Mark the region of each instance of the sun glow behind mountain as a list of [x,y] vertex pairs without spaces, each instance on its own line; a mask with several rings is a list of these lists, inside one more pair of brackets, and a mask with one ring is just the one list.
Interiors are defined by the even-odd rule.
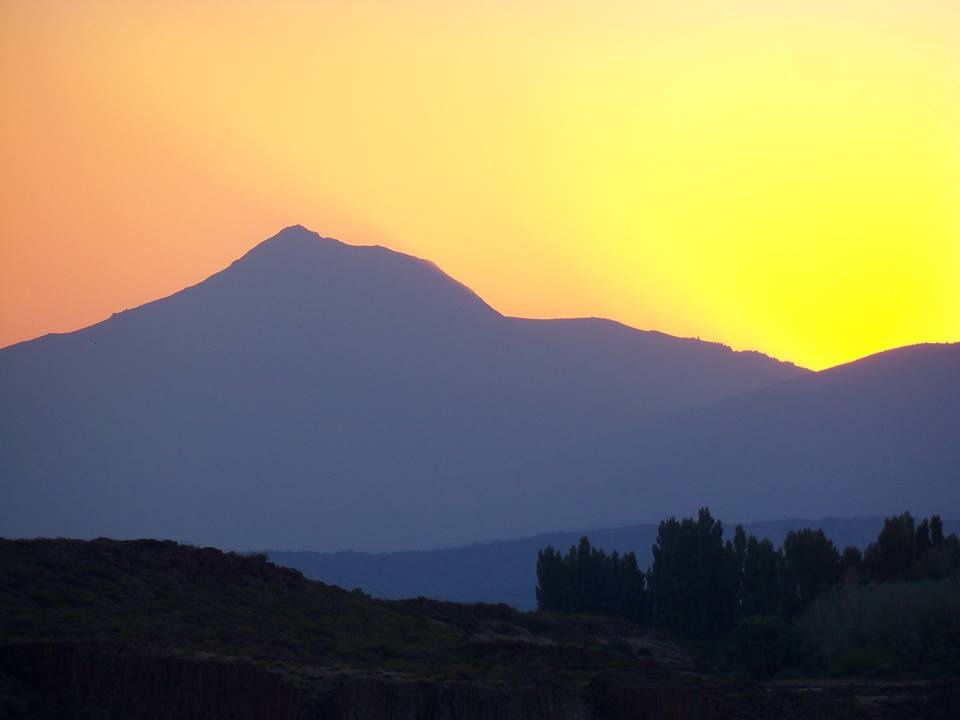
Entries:
[[282,225],[299,222],[352,243],[376,242],[431,259],[505,313],[527,316],[605,315],[638,326],[748,346],[816,369],[897,345],[960,338],[960,4],[933,0],[774,2],[372,2],[5,2],[0,5],[0,65],[5,109],[1,118],[0,344],[79,326],[201,279]]

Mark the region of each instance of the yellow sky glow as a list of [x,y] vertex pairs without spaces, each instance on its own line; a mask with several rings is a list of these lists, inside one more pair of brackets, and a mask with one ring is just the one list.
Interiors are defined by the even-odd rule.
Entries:
[[0,346],[48,332],[74,329],[199,281],[286,224],[299,223],[354,244],[377,243],[431,259],[505,313],[533,317],[600,315],[678,335],[703,337],[821,368],[898,345],[960,339],[960,5],[950,0],[793,0],[546,2],[216,1],[0,0]]

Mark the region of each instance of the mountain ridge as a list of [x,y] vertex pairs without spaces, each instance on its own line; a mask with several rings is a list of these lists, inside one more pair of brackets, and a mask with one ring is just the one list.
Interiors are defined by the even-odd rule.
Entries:
[[[923,458],[930,441],[907,428],[851,438],[850,452],[818,461],[807,448],[801,456],[774,433],[804,400],[789,389],[799,382],[828,407],[819,383],[839,376],[848,404],[820,411],[789,431],[829,441],[818,428],[871,398],[857,395],[858,372],[814,373],[764,356],[599,319],[532,320],[503,316],[432,263],[379,247],[354,247],[291,225],[203,282],[74,333],[50,335],[0,351],[0,476],[7,501],[0,509],[0,534],[161,536],[227,547],[309,547],[315,550],[396,550],[515,537],[560,528],[619,526],[711,505],[722,516],[744,517],[744,503],[765,518],[786,514],[874,514],[921,506],[892,480],[851,512],[850,497],[834,508],[829,493],[818,506],[804,487],[819,482],[793,470],[782,474],[776,455],[852,486],[865,487],[868,479],[853,459],[879,441],[883,453],[923,460],[930,473],[923,502],[953,498],[946,481],[951,453],[938,465]],[[895,377],[872,385],[920,417],[938,402],[937,387],[920,382],[925,409]],[[757,391],[775,400],[760,418],[748,418]],[[943,425],[932,424],[930,436],[944,437]],[[895,358],[931,355],[928,347]],[[941,372],[949,388],[954,365]],[[874,400],[878,419],[888,405]]]
[[169,536],[220,545],[309,545],[317,549],[388,549],[519,534],[555,525],[536,501],[543,479],[515,480],[529,460],[564,445],[806,372],[757,354],[739,354],[718,345],[634,329],[611,321],[580,319],[532,320],[505,317],[431,263],[381,248],[350,246],[295,226],[277,234],[203,282],[74,333],[49,336],[0,351],[0,471],[10,502],[0,510],[0,531],[18,534]]
[[[815,516],[825,497],[834,515],[879,514],[897,511],[896,504],[882,499],[897,497],[900,504],[929,514],[960,506],[960,488],[955,481],[960,455],[952,429],[960,425],[960,343],[929,343],[884,351],[850,363],[731,396],[672,417],[654,427],[628,429],[608,437],[579,456],[576,461],[587,467],[605,455],[622,458],[607,491],[636,498],[643,488],[671,493],[675,502],[663,512],[689,513],[695,509],[679,501],[687,494],[725,516],[738,516],[749,522],[762,519],[755,514],[739,512],[725,497],[768,497],[771,503],[763,506],[768,517],[785,517],[794,512]],[[595,526],[622,524],[623,517],[593,518]],[[806,492],[782,492],[783,487],[806,488]],[[723,483],[710,484],[708,477],[723,478]],[[646,485],[640,478],[660,478]],[[683,457],[671,453],[682,446]]]
[[274,235],[256,244],[226,266],[197,282],[158,298],[114,312],[108,317],[89,325],[62,332],[51,332],[0,348],[0,354],[7,349],[46,338],[63,336],[91,329],[111,320],[191,291],[234,270],[240,270],[263,259],[291,261],[290,257],[281,255],[293,248],[300,250],[315,250],[323,246],[336,252],[353,251],[372,251],[428,268],[454,287],[462,291],[492,313],[504,319],[540,323],[579,322],[593,322],[614,324],[635,332],[663,338],[712,346],[737,354],[756,356],[804,371],[809,370],[791,361],[780,359],[756,349],[736,350],[724,342],[670,334],[660,330],[639,328],[618,320],[595,315],[583,316],[540,318],[528,318],[503,314],[491,306],[477,293],[448,274],[433,261],[381,245],[353,245],[332,237],[324,236],[299,224],[294,224],[285,227]]

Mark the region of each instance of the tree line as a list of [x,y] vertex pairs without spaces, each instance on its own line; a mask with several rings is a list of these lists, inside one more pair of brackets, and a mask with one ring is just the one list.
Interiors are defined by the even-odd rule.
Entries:
[[587,536],[565,554],[549,546],[538,553],[536,594],[539,610],[566,613],[592,613],[622,617],[674,630],[690,638],[712,640],[730,633],[735,626],[750,618],[779,618],[788,623],[799,616],[817,597],[834,588],[879,583],[939,580],[960,575],[960,541],[954,533],[944,537],[942,523],[938,515],[916,522],[909,512],[886,519],[878,537],[862,552],[854,546],[840,551],[819,528],[790,531],[779,549],[768,540],[749,535],[738,524],[731,539],[724,540],[722,523],[703,507],[695,518],[671,518],[660,523],[653,551],[653,562],[646,572],[640,570],[634,552],[609,554],[590,545]]
[[621,556],[616,550],[611,555],[591,546],[587,537],[582,537],[576,547],[571,547],[565,557],[550,546],[539,552],[537,568],[538,582],[536,593],[539,609],[564,613],[592,613],[623,617],[642,623],[647,618],[646,574],[640,570],[635,553],[629,552]]

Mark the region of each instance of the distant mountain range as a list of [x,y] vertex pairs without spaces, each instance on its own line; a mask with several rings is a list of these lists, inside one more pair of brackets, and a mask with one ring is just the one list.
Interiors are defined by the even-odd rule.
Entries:
[[720,516],[750,518],[941,511],[959,507],[960,346],[917,346],[816,374],[753,352],[633,329],[604,319],[528,320],[504,317],[428,262],[379,247],[351,247],[296,226],[286,229],[202,283],[77,332],[45,336],[0,351],[0,535],[157,536],[224,547],[381,550],[433,547],[568,528],[626,525],[709,504]]
[[[359,588],[376,597],[391,599],[423,597],[461,602],[505,602],[521,610],[535,610],[536,565],[538,552],[549,545],[564,553],[586,535],[593,546],[609,552],[636,552],[640,568],[647,569],[652,562],[652,548],[657,538],[657,524],[577,532],[547,533],[523,538],[433,550],[384,553],[365,553],[349,551],[333,553],[271,551],[267,554],[274,563],[297,569],[309,578],[350,589]],[[769,539],[779,548],[790,531],[806,528],[821,528],[840,550],[848,546],[864,548],[876,538],[883,525],[884,517],[796,519],[747,523],[744,528],[749,535]],[[960,520],[944,519],[944,533],[960,532]],[[732,537],[733,525],[724,524],[724,538]]]
[[593,517],[592,527],[626,524],[654,505],[661,513],[691,513],[691,500],[710,507],[717,516],[747,519],[887,514],[913,509],[917,514],[955,516],[960,510],[960,343],[905,347],[730,398],[660,422],[648,423],[579,448],[547,463],[555,482],[571,488],[579,478],[589,478],[600,462],[604,468],[604,491],[631,509],[630,514],[607,503],[602,509],[610,515]]

